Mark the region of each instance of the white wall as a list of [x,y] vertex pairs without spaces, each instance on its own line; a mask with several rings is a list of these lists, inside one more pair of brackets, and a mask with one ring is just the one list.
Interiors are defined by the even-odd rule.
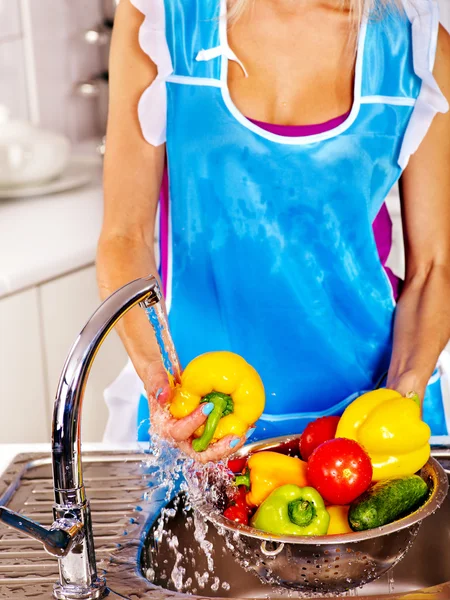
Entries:
[[30,119],[35,122],[40,122],[43,126],[65,134],[75,142],[100,134],[95,101],[76,97],[73,91],[76,82],[97,74],[102,70],[98,48],[85,45],[81,37],[82,31],[101,22],[100,0],[0,0],[0,103],[6,104],[14,117]]
[[449,32],[450,30],[450,0],[439,0],[439,3],[441,11],[441,20],[443,24],[447,29]]

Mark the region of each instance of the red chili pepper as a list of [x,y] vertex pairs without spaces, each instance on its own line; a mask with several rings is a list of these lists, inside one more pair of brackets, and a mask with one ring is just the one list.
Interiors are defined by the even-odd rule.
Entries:
[[248,457],[237,457],[239,458],[234,458],[229,460],[228,463],[228,468],[235,474],[239,474],[243,472],[245,468],[247,463]]
[[239,486],[236,494],[233,498],[231,504],[245,510],[250,515],[253,509],[247,504],[246,498],[247,490],[245,486]]
[[249,516],[245,508],[237,505],[235,505],[227,508],[224,512],[224,516],[228,519],[239,524],[248,525],[249,521]]

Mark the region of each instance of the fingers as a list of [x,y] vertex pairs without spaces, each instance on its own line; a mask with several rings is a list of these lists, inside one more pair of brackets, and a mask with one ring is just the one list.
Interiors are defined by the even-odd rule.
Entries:
[[192,447],[191,441],[183,441],[178,444],[179,448],[186,454],[201,464],[205,464],[209,462],[215,462],[226,459],[237,451],[245,444],[246,440],[245,436],[241,438],[231,435],[229,435],[210,446],[206,451],[199,453],[195,452]]
[[173,389],[167,381],[166,386],[158,388],[158,390],[156,394],[156,399],[159,405],[163,407],[167,405],[171,401],[173,393]]
[[170,385],[167,374],[161,365],[150,374],[146,384],[146,390],[150,403],[155,401],[161,406],[165,406],[171,399],[173,390]]
[[193,413],[179,420],[175,420],[171,426],[170,434],[177,443],[189,439],[200,426],[204,424],[208,417],[208,412],[209,408],[208,404],[202,404]]
[[243,447],[246,441],[246,436],[239,438],[233,435],[229,435],[209,447],[205,452],[200,454],[208,454],[207,461],[215,461],[227,458],[236,452]]

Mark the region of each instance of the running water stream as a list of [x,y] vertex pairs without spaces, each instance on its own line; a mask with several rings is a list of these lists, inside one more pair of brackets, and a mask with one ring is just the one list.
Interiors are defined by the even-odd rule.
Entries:
[[174,343],[171,336],[167,316],[165,310],[161,302],[157,302],[155,305],[146,308],[147,317],[154,330],[161,354],[164,366],[168,374],[170,383],[179,383],[181,379],[181,367]]
[[[217,467],[219,473],[214,478],[223,481],[224,466],[216,467],[210,465],[206,468],[182,457],[177,449],[165,441],[152,433],[147,468],[151,469],[154,475],[153,485],[146,494],[146,501],[152,501],[163,492],[166,505],[178,494],[188,491],[185,475],[190,472],[191,488],[190,492],[194,495],[209,493],[216,488],[211,483],[211,475]],[[170,531],[170,522],[177,514],[179,496],[171,506],[163,508],[153,531],[153,538],[156,545],[164,540],[173,554],[174,561],[170,574],[166,574],[171,581],[175,590],[193,592],[198,588],[203,590],[208,583],[212,591],[217,591],[221,586],[225,591],[230,585],[225,581],[221,582],[214,574],[214,562],[212,544],[207,540],[208,524],[195,513],[191,515],[189,506],[182,509],[186,520],[186,526],[193,527],[194,539],[206,560],[206,570],[201,572],[195,571],[195,582],[191,578],[185,579],[186,570],[183,565],[185,548],[180,552],[178,537]],[[166,314],[161,302],[146,308],[147,317],[154,330],[166,372],[172,386],[181,382],[181,365],[170,332]],[[193,552],[188,558],[194,567],[197,560]],[[150,580],[154,574],[150,568],[147,573]]]

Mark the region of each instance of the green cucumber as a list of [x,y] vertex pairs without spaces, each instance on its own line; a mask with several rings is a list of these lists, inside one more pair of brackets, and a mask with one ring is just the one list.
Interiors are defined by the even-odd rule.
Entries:
[[426,483],[420,476],[413,475],[380,481],[363,494],[351,505],[348,518],[350,527],[354,531],[363,531],[383,526],[393,522],[413,511],[421,505],[428,495],[428,487]]

